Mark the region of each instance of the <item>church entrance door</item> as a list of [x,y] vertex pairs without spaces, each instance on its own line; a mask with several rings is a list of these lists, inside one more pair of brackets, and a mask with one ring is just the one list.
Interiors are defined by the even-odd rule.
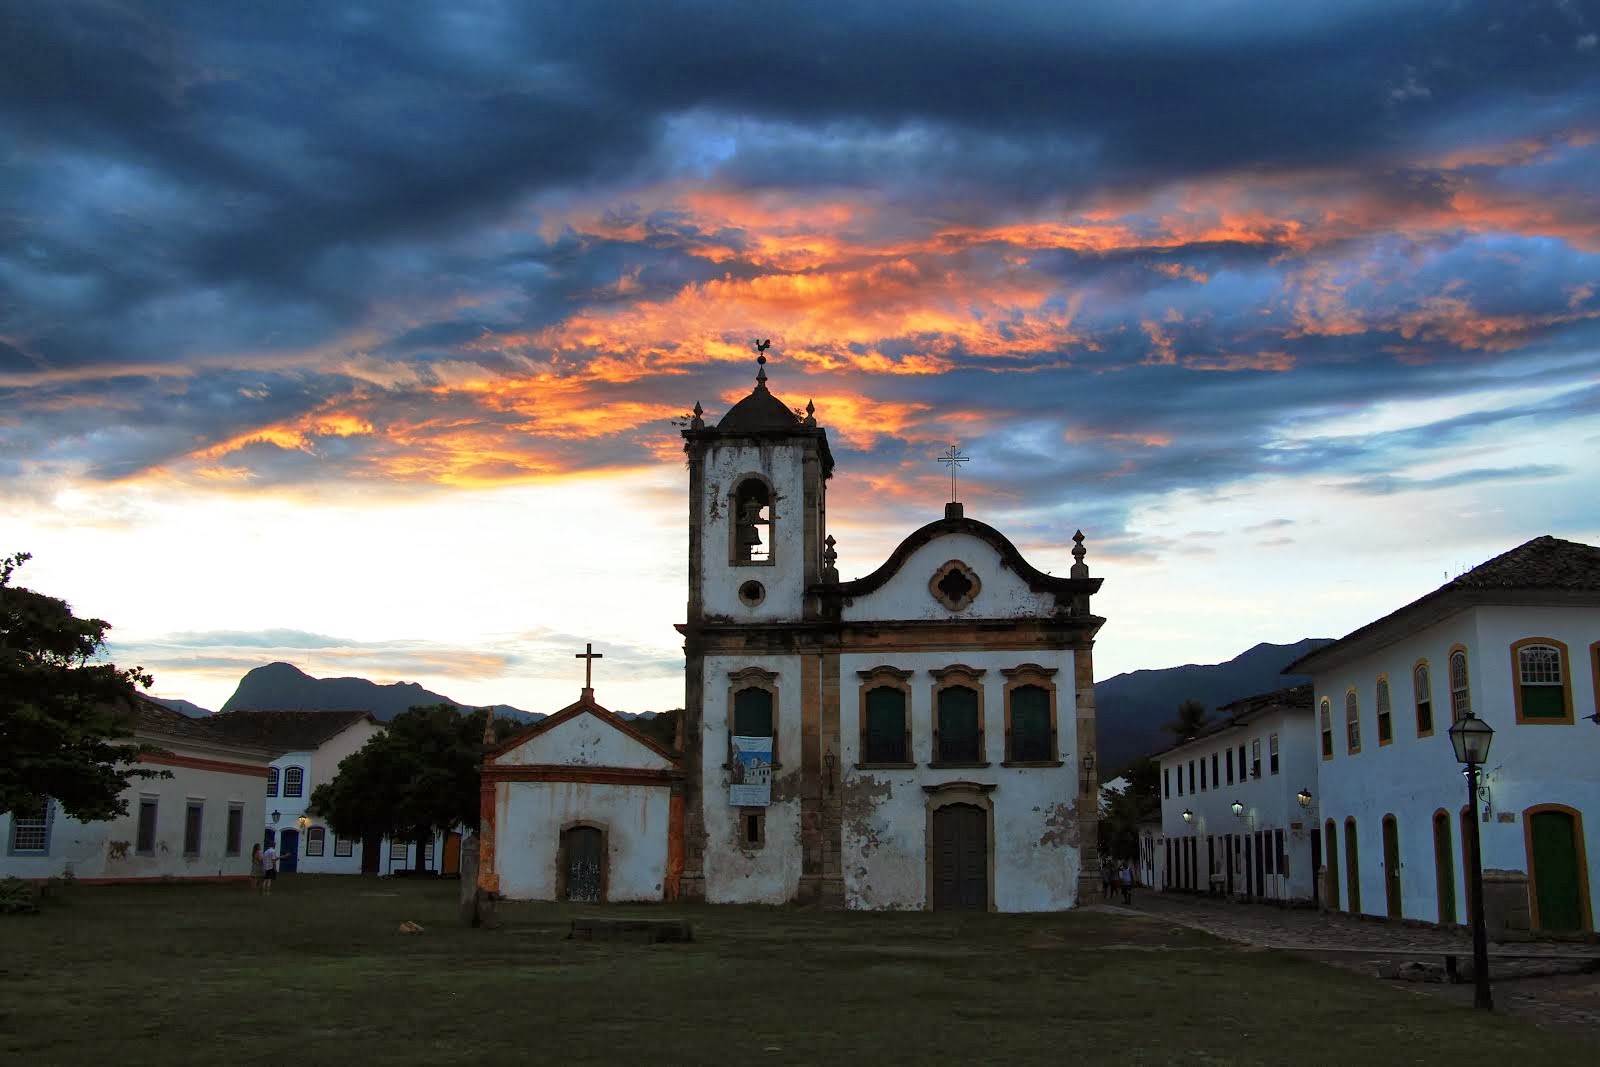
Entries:
[[597,902],[601,899],[602,853],[602,835],[598,828],[587,826],[574,826],[565,831],[565,899],[576,902]]
[[933,814],[933,907],[935,911],[956,910],[986,911],[988,907],[988,854],[987,815],[981,807],[965,804],[951,804],[936,809]]

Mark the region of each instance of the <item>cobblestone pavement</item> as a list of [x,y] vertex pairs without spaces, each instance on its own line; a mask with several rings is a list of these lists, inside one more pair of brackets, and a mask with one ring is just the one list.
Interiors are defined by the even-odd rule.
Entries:
[[[1472,949],[1469,933],[1319,911],[1138,890],[1130,907],[1116,903],[1094,904],[1098,909],[1196,928],[1222,939],[1254,946],[1295,952],[1365,974],[1393,976],[1398,966],[1423,954],[1438,954],[1416,971],[1439,974],[1445,953],[1455,953],[1464,971],[1470,968]],[[1582,964],[1558,959],[1496,959],[1496,951],[1560,956],[1591,952],[1600,960],[1600,943],[1531,942],[1490,945],[1490,970],[1496,1011],[1547,1027],[1580,1034],[1600,1042],[1600,973],[1578,973]],[[1408,982],[1407,987],[1470,1005],[1474,986],[1435,981]]]

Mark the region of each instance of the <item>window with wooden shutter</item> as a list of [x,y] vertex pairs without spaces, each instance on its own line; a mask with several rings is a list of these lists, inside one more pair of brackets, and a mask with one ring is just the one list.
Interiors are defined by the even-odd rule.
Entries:
[[1011,689],[1009,696],[1009,745],[1008,760],[1015,762],[1049,762],[1055,760],[1054,730],[1052,721],[1050,693],[1042,687],[1034,685],[1024,685]]
[[1417,736],[1430,736],[1433,732],[1433,723],[1431,693],[1431,678],[1427,662],[1420,662],[1413,670],[1413,686]]
[[973,763],[982,761],[982,735],[977,691],[965,686],[950,686],[939,691],[937,713],[938,745],[937,758],[941,763]]
[[1573,718],[1570,691],[1567,680],[1565,645],[1548,638],[1533,638],[1518,642],[1513,646],[1517,676],[1516,707],[1518,722],[1570,723]]
[[887,686],[879,686],[868,690],[865,700],[866,714],[864,746],[864,762],[871,764],[905,763],[910,761],[905,692],[901,689]]

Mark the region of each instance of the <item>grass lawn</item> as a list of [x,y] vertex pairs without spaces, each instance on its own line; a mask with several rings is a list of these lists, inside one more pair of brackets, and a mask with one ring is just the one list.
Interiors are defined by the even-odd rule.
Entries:
[[[1007,1063],[1210,1064],[1593,1063],[1596,1046],[1307,961],[1237,947],[1157,922],[1091,914],[1034,916],[828,913],[779,908],[615,907],[598,915],[691,918],[698,941],[683,945],[568,942],[567,920],[597,910],[561,905],[503,904],[499,930],[470,930],[454,924],[454,882],[290,877],[266,900],[237,885],[72,888],[36,916],[0,916],[0,1062],[20,1064],[128,1064],[647,1063]],[[407,918],[426,926],[419,936],[396,932]]]

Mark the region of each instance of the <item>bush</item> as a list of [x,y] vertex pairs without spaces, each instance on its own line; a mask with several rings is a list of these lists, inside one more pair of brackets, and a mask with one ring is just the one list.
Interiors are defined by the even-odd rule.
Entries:
[[19,878],[11,877],[0,881],[0,914],[33,914],[38,912],[35,890],[31,884]]

